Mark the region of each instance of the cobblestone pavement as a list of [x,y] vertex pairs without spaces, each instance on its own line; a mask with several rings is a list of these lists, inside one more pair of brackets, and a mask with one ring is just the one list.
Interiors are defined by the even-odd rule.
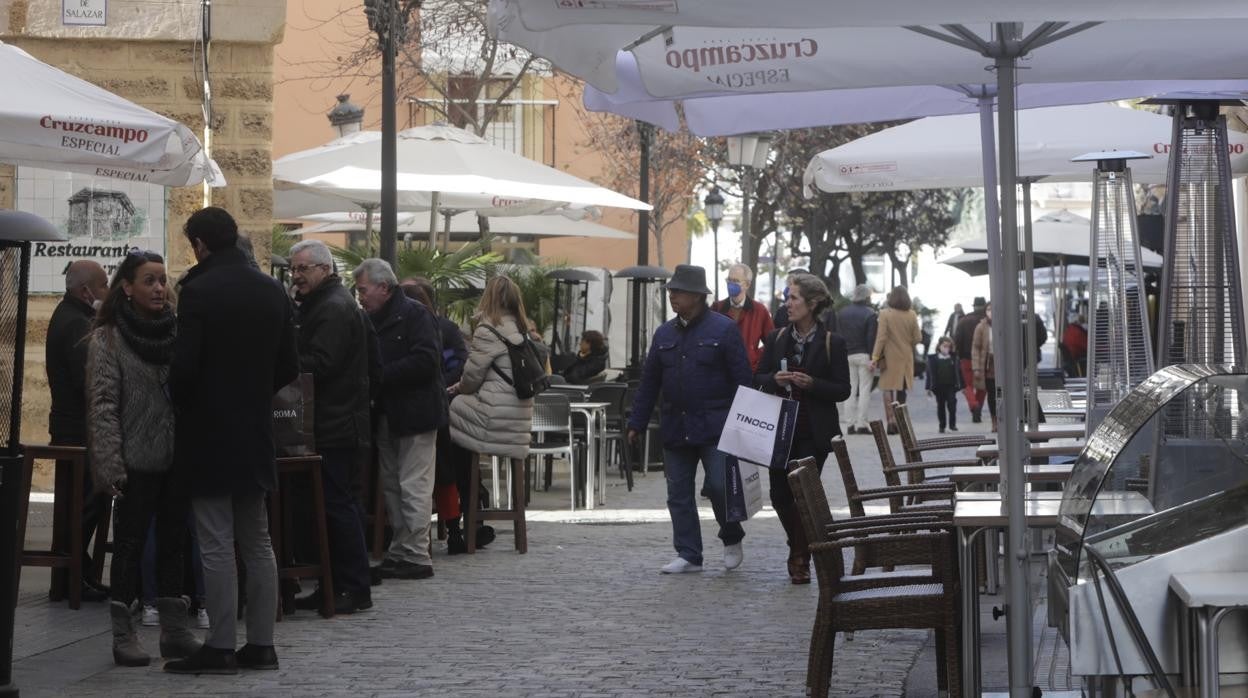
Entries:
[[[724,572],[709,506],[702,513],[708,565],[703,574],[664,576],[656,571],[672,557],[662,473],[650,472],[631,493],[611,474],[606,506],[590,512],[567,512],[566,474],[561,481],[557,467],[555,489],[534,495],[527,556],[514,554],[508,524],[499,525],[499,540],[475,556],[446,557],[440,544],[435,544],[435,578],[423,581],[389,581],[373,590],[374,607],[370,612],[326,621],[304,610],[278,624],[276,640],[282,668],[276,672],[245,672],[235,677],[180,677],[161,672],[158,659],[150,668],[118,668],[112,664],[105,606],[87,603],[79,613],[45,601],[46,571],[27,569],[23,577],[16,635],[15,681],[25,695],[185,695],[710,696],[792,696],[804,693],[806,654],[817,595],[817,586],[791,586],[784,571],[787,552],[782,531],[769,507],[746,525],[745,562],[738,571]],[[850,643],[838,638],[833,685],[834,696],[899,696],[930,633],[920,631],[859,632]],[[852,435],[848,440],[862,487],[882,484],[872,438]],[[911,405],[923,433],[934,432],[934,403],[917,391]],[[845,496],[835,468],[828,467],[823,480],[836,514],[844,515]],[[158,648],[155,629],[143,629],[149,653]],[[47,536],[46,525],[32,528],[32,537]],[[872,415],[881,414],[878,393]]]

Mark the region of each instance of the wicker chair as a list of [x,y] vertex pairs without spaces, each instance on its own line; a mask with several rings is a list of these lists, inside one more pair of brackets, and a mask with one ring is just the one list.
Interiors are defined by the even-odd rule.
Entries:
[[[819,599],[808,658],[807,687],[810,695],[820,698],[827,696],[832,671],[836,633],[870,629],[933,628],[936,632],[938,656],[938,685],[952,697],[960,696],[958,642],[958,595],[957,570],[951,525],[946,521],[897,522],[893,517],[866,517],[850,528],[830,527],[832,518],[816,467],[799,465],[789,474],[790,488],[809,540],[819,586]],[[919,577],[913,571],[846,578],[843,555],[845,548],[865,548],[875,557],[900,565],[925,565]]]
[[947,469],[954,467],[982,465],[978,459],[959,459],[915,462],[898,465],[895,460],[883,423],[874,419],[869,425],[875,440],[885,481],[890,486],[901,486],[900,475],[905,474],[910,485],[917,485],[932,481],[943,481]]
[[893,409],[899,433],[901,437],[906,463],[922,462],[924,451],[972,448],[995,443],[995,439],[980,435],[945,436],[922,439],[916,437],[907,406],[899,403],[893,403]]

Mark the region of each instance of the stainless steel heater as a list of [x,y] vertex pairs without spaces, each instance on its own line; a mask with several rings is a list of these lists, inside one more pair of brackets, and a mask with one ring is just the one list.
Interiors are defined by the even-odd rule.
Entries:
[[1155,371],[1147,310],[1131,173],[1126,161],[1152,156],[1132,151],[1092,152],[1073,161],[1094,161],[1090,251],[1087,424],[1089,432],[1095,430],[1109,410],[1136,386]]

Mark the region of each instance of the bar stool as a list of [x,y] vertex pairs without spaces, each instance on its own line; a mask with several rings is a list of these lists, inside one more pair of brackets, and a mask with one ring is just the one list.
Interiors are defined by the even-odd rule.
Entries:
[[497,498],[493,503],[496,508],[481,510],[479,499],[476,495],[480,485],[480,465],[478,456],[471,467],[469,504],[466,514],[466,544],[468,553],[476,553],[476,532],[480,522],[496,520],[512,521],[514,525],[515,548],[518,553],[527,553],[527,529],[525,517],[526,482],[525,477],[525,459],[510,459],[511,477],[510,509],[499,509]]
[[[269,496],[269,515],[270,533],[278,568],[278,579],[296,579],[307,576],[319,577],[322,603],[320,615],[330,619],[334,614],[334,596],[331,565],[320,463],[322,458],[318,455],[304,456],[278,457],[277,462],[278,488]],[[316,531],[318,538],[319,564],[287,564],[286,547],[283,528],[283,508],[287,503],[282,483],[288,478],[300,475],[309,476],[312,484],[313,514]],[[282,620],[282,607],[278,603],[277,620]]]
[[[82,562],[84,544],[82,538],[82,519],[84,495],[83,483],[87,466],[87,453],[85,447],[38,445],[23,445],[24,465],[19,490],[20,495],[17,538],[23,547],[18,560],[19,569],[15,571],[20,575],[20,566],[36,566],[67,570],[68,598],[70,609],[77,610],[81,607],[83,569]],[[32,486],[34,462],[38,459],[71,461],[71,481],[67,501],[60,509],[68,508],[68,549],[36,550],[27,550],[24,546],[30,495]],[[58,500],[67,495],[58,491],[54,495]],[[53,595],[52,601],[60,601],[59,595]]]

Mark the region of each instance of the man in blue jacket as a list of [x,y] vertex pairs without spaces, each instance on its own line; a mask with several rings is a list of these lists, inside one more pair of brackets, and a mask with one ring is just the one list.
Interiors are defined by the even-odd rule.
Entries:
[[750,385],[752,377],[744,345],[735,323],[730,318],[710,311],[705,300],[711,292],[707,287],[704,268],[679,264],[667,285],[670,303],[677,317],[661,326],[655,333],[629,419],[628,438],[634,444],[646,427],[656,403],[661,400],[661,423],[669,509],[677,558],[662,568],[663,574],[701,572],[703,560],[701,530],[696,506],[694,482],[699,460],[703,464],[705,481],[725,549],[724,568],[733,569],[741,564],[744,533],[741,523],[725,521],[725,454],[716,448],[738,385]]

